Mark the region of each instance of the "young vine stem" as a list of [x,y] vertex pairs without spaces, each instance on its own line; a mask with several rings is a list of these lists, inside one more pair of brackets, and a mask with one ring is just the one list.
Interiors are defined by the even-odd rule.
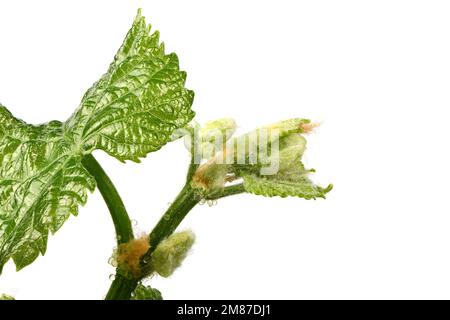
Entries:
[[[150,248],[143,258],[143,261],[148,261],[151,259],[151,255],[160,242],[172,234],[176,229],[192,208],[200,202],[201,198],[191,186],[190,180],[188,181],[175,200],[162,217],[149,235]],[[238,194],[244,192],[243,184],[233,186],[225,187],[222,192],[210,198],[208,196],[207,200],[214,200],[225,197]],[[148,275],[152,273],[151,264],[145,262],[142,266],[142,271],[144,276]]]
[[88,155],[83,158],[82,163],[89,173],[93,176],[96,181],[97,186],[110,212],[114,225],[116,233],[118,245],[122,243],[126,243],[133,239],[134,237],[132,226],[131,222],[124,204],[118,192],[113,183],[96,159],[92,155]]
[[[118,192],[113,183],[96,159],[92,155],[88,155],[83,158],[82,163],[83,165],[94,178],[96,180],[97,186],[110,212],[111,217],[113,221],[115,229],[117,241],[117,245],[128,242],[134,238],[131,222],[123,202]],[[128,299],[131,294],[128,290],[136,286],[137,284],[136,280],[127,278],[116,272],[115,278],[111,285],[110,289],[105,299]]]
[[[152,231],[149,236],[150,248],[142,258],[141,268],[143,277],[150,275],[153,271],[150,262],[152,254],[160,242],[172,234],[190,211],[200,202],[201,196],[191,187],[191,180],[194,173],[198,166],[191,161],[187,177],[186,183],[176,198],[164,214]],[[130,241],[133,237],[132,225],[124,205],[114,185],[100,165],[91,154],[83,159],[83,164],[88,171],[93,175],[97,183],[97,186],[107,205],[114,223],[115,228],[118,241],[118,245]],[[105,299],[108,300],[129,300],[132,293],[141,279],[135,279],[126,277],[117,271],[115,277],[112,282]],[[207,198],[207,200],[215,200],[244,192],[243,184],[238,184],[226,187],[219,193]]]

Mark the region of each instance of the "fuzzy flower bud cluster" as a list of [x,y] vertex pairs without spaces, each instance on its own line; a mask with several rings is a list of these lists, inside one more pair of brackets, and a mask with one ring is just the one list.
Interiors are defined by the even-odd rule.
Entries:
[[228,184],[242,180],[246,192],[267,196],[295,196],[307,199],[323,198],[331,189],[331,185],[325,188],[316,185],[309,179],[308,175],[315,170],[306,170],[301,160],[306,148],[306,141],[304,134],[310,133],[317,125],[306,119],[295,118],[264,126],[241,136],[233,137],[236,125],[232,119],[221,119],[206,124],[200,131],[200,136],[202,147],[203,154],[207,154],[202,163],[197,170],[193,178],[192,185],[205,197],[211,196],[221,191]]

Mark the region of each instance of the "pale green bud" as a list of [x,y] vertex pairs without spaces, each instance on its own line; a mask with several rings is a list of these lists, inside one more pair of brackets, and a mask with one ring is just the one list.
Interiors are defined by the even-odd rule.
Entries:
[[224,118],[208,122],[201,128],[200,134],[202,137],[203,141],[209,141],[216,136],[214,136],[216,132],[220,132],[226,141],[233,135],[236,130],[237,125],[234,119],[230,118]]
[[270,141],[265,149],[258,148],[258,157],[256,162],[252,165],[248,164],[235,166],[240,174],[257,173],[264,175],[271,175],[283,172],[283,171],[302,167],[301,159],[306,148],[306,139],[300,134],[296,133],[292,133],[281,138],[277,141]]
[[236,129],[236,123],[234,119],[228,118],[220,119],[208,122],[201,128],[200,133],[201,140],[202,144],[202,154],[204,159],[208,159],[214,156],[218,152],[222,152],[225,147],[226,141],[228,141],[234,133]]
[[178,268],[187,255],[195,240],[195,235],[190,230],[174,233],[158,245],[153,253],[151,258],[153,270],[163,277],[168,277],[173,274],[176,268]]
[[290,168],[299,163],[304,152],[306,148],[306,139],[302,135],[298,134],[292,134],[285,137],[280,140],[280,149],[279,156],[280,170],[283,170],[287,168]]
[[221,190],[226,182],[229,166],[226,164],[217,164],[214,158],[199,167],[192,178],[192,187],[198,190],[201,194],[205,195],[209,195]]
[[286,138],[292,135],[297,135],[303,133],[309,133],[316,125],[311,123],[309,119],[293,118],[261,127],[255,130],[236,138],[234,156],[238,163],[242,163],[261,164],[261,160],[266,160],[268,159],[264,156],[269,153],[272,147],[275,146],[281,150],[282,146],[282,141]]
[[266,126],[262,127],[262,129],[277,130],[280,139],[290,134],[297,133],[308,133],[316,126],[310,123],[312,122],[308,119],[296,118],[285,120]]

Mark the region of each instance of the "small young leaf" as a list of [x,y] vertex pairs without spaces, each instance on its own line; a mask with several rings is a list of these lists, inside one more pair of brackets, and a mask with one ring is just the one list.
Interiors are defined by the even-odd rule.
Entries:
[[172,132],[185,126],[194,116],[191,106],[193,101],[193,93],[184,87],[186,74],[179,70],[176,54],[166,55],[157,32],[150,34],[144,19],[139,13],[108,71],[84,96],[80,106],[65,123],[54,121],[38,126],[30,125],[13,117],[7,109],[0,105],[0,273],[5,263],[12,257],[18,270],[28,265],[46,251],[48,234],[56,232],[71,214],[77,215],[79,204],[85,204],[88,192],[95,188],[95,181],[81,164],[82,157],[99,148],[122,161],[129,160],[137,161],[148,153],[157,150],[170,141]]
[[132,294],[131,299],[132,300],[163,300],[162,293],[158,290],[149,286],[145,286],[141,284],[138,284],[138,285]]
[[271,176],[265,176],[247,175],[243,177],[244,181],[244,187],[247,192],[258,195],[269,196],[269,197],[276,196],[285,197],[292,196],[307,199],[325,198],[325,196],[332,188],[331,184],[327,188],[323,188],[314,184],[305,176],[299,178],[294,180],[288,180],[283,177]]

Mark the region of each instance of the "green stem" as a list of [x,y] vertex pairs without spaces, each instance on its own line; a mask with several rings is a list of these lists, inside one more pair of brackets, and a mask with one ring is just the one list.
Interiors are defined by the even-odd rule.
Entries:
[[233,185],[226,187],[220,192],[211,196],[207,197],[207,200],[215,200],[226,197],[239,194],[242,193],[246,192],[242,183],[238,183],[240,184]]
[[190,183],[187,183],[159,221],[150,234],[150,249],[148,254],[151,254],[153,250],[162,240],[166,238],[173,233],[178,226],[185,217],[190,210],[200,201],[200,197],[196,196],[195,192],[190,185]]
[[[191,186],[189,180],[183,188],[172,204],[170,206],[149,235],[150,248],[143,258],[142,261],[149,261],[152,254],[160,242],[172,234],[193,207],[201,200]],[[151,271],[150,263],[146,263],[141,266],[143,275],[148,275]]]
[[[191,180],[193,175],[199,166],[191,162],[188,172],[187,181],[185,185],[176,198],[156,225],[149,236],[150,248],[146,254],[141,259],[142,262],[141,269],[143,277],[152,273],[150,260],[153,252],[160,242],[172,234],[190,211],[193,208],[200,202],[201,198],[191,186]],[[117,272],[115,280],[112,283],[106,297],[107,300],[126,300],[130,299],[132,293],[141,279],[133,279],[127,278]],[[224,188],[220,193],[208,198],[208,200],[215,200],[224,197],[237,194],[244,192],[243,184],[239,184]]]
[[[167,210],[149,235],[150,244],[150,248],[143,258],[143,261],[149,261],[152,254],[160,242],[172,234],[193,207],[199,203],[201,199],[192,187],[191,187],[190,180],[183,188],[175,200]],[[244,192],[243,184],[239,184],[224,188],[220,193],[210,198],[208,196],[208,200],[214,200],[225,197],[238,194]],[[148,275],[152,271],[149,263],[147,263],[142,266],[143,275]]]
[[124,276],[120,273],[116,271],[115,279],[113,280],[105,298],[105,300],[130,300],[131,295],[138,283],[138,280],[132,278],[128,278]]
[[[148,257],[150,257],[154,250],[162,240],[172,234],[187,214],[200,200],[196,195],[189,182],[188,182],[154,228],[150,235],[150,250],[142,257],[142,261],[148,261]],[[129,300],[140,279],[135,279],[127,278],[118,272],[110,287],[105,299],[108,300]],[[143,263],[142,267],[141,267],[143,275],[148,275],[151,271],[151,265],[148,263]]]
[[[141,269],[144,277],[152,273],[151,265],[150,261],[151,255],[160,242],[172,234],[193,207],[200,202],[200,198],[191,186],[190,181],[188,181],[174,201],[159,221],[150,234],[150,250],[143,256]],[[111,300],[116,299],[125,300],[130,299],[131,294],[136,287],[140,279],[135,280],[131,279],[127,279],[119,274],[113,282],[106,298]],[[213,200],[245,192],[242,184],[225,187],[222,192],[208,199]]]
[[119,194],[114,185],[101,166],[92,155],[87,155],[82,159],[82,164],[95,179],[99,190],[110,212],[115,228],[118,244],[129,242],[130,240],[134,238],[131,221],[130,220],[124,204]]
[[[89,155],[84,157],[82,161],[83,165],[95,179],[99,190],[110,212],[114,224],[118,245],[128,242],[134,238],[131,222],[123,202],[116,188],[101,166],[92,155]],[[129,279],[118,273],[113,281],[105,299],[130,299],[131,293],[137,285],[137,281],[133,279]]]

